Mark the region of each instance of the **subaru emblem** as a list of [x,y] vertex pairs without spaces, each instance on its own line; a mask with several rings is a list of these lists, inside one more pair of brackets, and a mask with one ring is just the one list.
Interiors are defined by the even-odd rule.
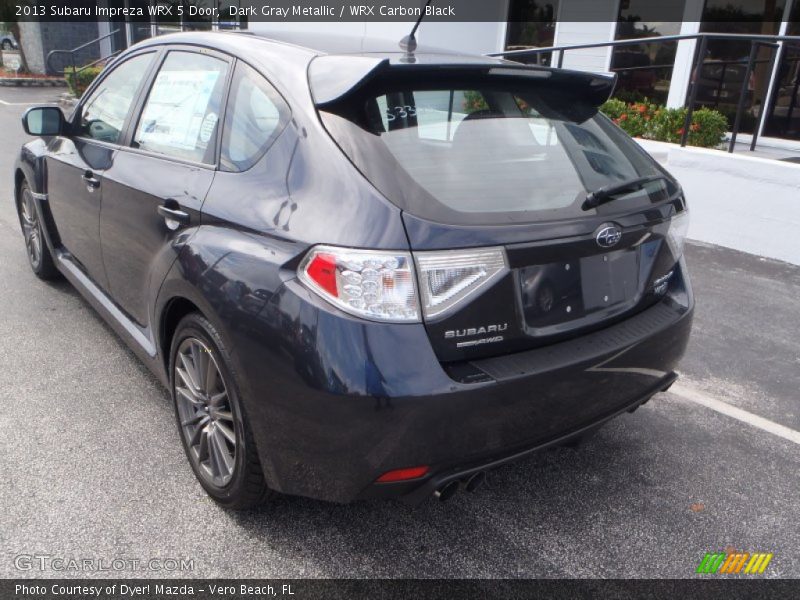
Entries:
[[601,225],[595,236],[596,243],[603,248],[610,248],[618,244],[622,236],[622,231],[620,227],[614,224],[606,224]]

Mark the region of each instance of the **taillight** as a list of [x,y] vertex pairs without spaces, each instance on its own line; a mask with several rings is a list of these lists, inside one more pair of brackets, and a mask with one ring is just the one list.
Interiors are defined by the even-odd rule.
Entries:
[[684,211],[673,217],[670,223],[667,238],[668,244],[675,258],[679,259],[683,254],[685,242],[690,224],[688,211]]
[[484,249],[420,252],[414,254],[419,274],[419,282],[423,314],[428,319],[439,317],[500,278],[509,271],[504,250],[500,248],[482,248]]
[[321,296],[346,312],[369,319],[393,322],[419,322],[420,318],[411,256],[407,252],[359,250],[326,246],[317,246],[311,250],[300,265],[299,276],[302,281]]
[[439,317],[476,294],[509,271],[504,250],[500,248],[414,252],[418,276],[417,281],[410,253],[405,252],[362,250],[322,246],[315,246],[300,264],[299,276],[302,281],[328,301],[349,313],[370,319],[393,322],[420,322],[420,316],[416,288],[418,281],[424,317],[428,319]]

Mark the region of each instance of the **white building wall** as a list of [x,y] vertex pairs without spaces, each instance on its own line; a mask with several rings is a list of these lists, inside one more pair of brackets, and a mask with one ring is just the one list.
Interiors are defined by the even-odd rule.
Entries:
[[[422,22],[416,36],[420,44],[461,52],[476,54],[484,54],[503,50],[507,23],[499,20],[495,22]],[[276,23],[250,22],[249,29],[253,31],[297,31],[382,39],[398,42],[409,33],[414,23],[402,22],[341,22],[337,23],[315,22],[298,22]]]
[[[484,54],[501,51],[504,49],[507,24],[504,20],[496,22],[461,22],[449,23],[439,22],[423,23],[419,30],[418,39],[421,44],[474,54]],[[403,35],[408,33],[407,28]]]
[[[467,53],[480,54],[503,51],[505,43],[509,0],[496,0],[497,22],[459,22],[447,23],[430,21],[421,23],[417,37],[421,44]],[[555,45],[590,43],[614,40],[620,0],[561,0],[555,34]],[[249,28],[255,31],[299,31],[399,40],[410,32],[413,23],[377,22],[342,22],[338,23],[314,22],[263,23],[251,21]],[[606,48],[571,51],[565,55],[564,67],[593,71],[607,71],[610,65],[611,50]]]
[[264,22],[249,22],[248,29],[255,32],[286,31],[294,32],[298,31],[312,33],[324,33],[359,37],[363,37],[365,34],[367,23],[363,22],[343,22],[337,23],[315,22],[288,22],[284,23]]
[[[672,79],[667,102],[668,107],[679,107],[684,105],[690,83],[691,73],[697,42],[693,40],[685,40],[678,43]],[[699,33],[700,29],[700,23],[702,16],[704,4],[704,0],[687,0],[684,11],[683,20],[680,33],[686,35]]]
[[[555,35],[555,45],[585,44],[612,41],[615,33],[620,0],[563,0],[560,6]],[[611,49],[607,47],[568,51],[565,55],[563,67],[589,71],[607,71],[610,65]]]

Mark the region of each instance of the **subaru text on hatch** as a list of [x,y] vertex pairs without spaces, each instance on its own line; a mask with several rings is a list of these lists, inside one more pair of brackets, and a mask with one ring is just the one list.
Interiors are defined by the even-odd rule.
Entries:
[[14,173],[15,197],[31,267],[42,278],[65,275],[171,391],[182,443],[197,478],[211,497],[227,508],[247,508],[278,492],[342,502],[365,498],[400,497],[411,503],[479,485],[485,471],[543,448],[583,437],[614,416],[634,409],[671,385],[690,334],[693,300],[683,256],[688,214],[680,185],[597,109],[613,92],[613,77],[433,51],[402,51],[392,45],[320,36],[262,37],[244,33],[186,33],[150,39],[124,52],[95,80],[69,118],[53,106],[33,107],[22,117],[25,130],[38,138],[23,146]]

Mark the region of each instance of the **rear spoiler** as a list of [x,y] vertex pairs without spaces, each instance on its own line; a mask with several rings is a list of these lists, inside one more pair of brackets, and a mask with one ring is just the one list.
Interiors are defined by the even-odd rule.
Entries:
[[553,90],[559,97],[559,101],[575,102],[583,107],[596,109],[611,97],[617,81],[616,74],[601,74],[526,65],[477,57],[472,61],[467,57],[453,57],[446,55],[419,56],[414,63],[405,58],[374,57],[361,55],[325,55],[317,57],[311,62],[308,75],[310,88],[315,104],[319,109],[334,104],[364,87],[370,82],[388,75],[419,75],[421,79],[441,77],[445,72],[449,75],[470,74],[499,79],[511,78]]

